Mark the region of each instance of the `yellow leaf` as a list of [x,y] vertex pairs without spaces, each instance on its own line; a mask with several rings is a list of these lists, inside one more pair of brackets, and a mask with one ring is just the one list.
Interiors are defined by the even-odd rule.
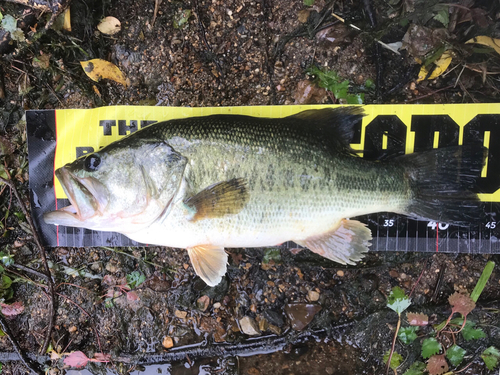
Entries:
[[107,35],[113,35],[117,33],[121,30],[121,25],[120,21],[116,18],[111,16],[107,16],[109,17],[106,17],[99,23],[97,27],[100,32]]
[[70,8],[67,8],[64,12],[64,18],[63,29],[66,31],[71,32],[71,23]]
[[[442,56],[433,63],[437,66],[436,67],[428,78],[429,80],[434,79],[440,76],[446,71],[452,60],[452,56],[450,52],[446,51],[441,55]],[[417,82],[420,82],[427,78],[428,70],[423,64],[419,73],[418,77]]]
[[117,66],[107,61],[100,59],[92,59],[94,60],[84,61],[80,62],[81,65],[85,72],[88,77],[97,82],[98,82],[102,79],[109,79],[119,83],[126,87],[127,87],[127,81],[125,76],[120,70]]
[[488,46],[492,48],[499,54],[500,54],[500,39],[494,39],[490,37],[486,36],[477,36],[467,41],[466,44],[474,43]]

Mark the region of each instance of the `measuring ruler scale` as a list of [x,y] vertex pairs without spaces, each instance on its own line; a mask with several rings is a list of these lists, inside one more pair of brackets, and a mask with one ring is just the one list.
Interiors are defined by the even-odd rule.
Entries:
[[[367,224],[372,231],[372,251],[409,251],[465,253],[500,253],[500,226],[500,104],[488,104],[408,105],[368,105],[363,107],[366,114],[355,133],[351,146],[361,157],[373,160],[381,160],[410,153],[474,142],[483,144],[488,150],[486,163],[478,180],[476,189],[486,214],[468,227],[461,227],[430,221],[413,220],[405,216],[389,213],[379,213],[355,218]],[[203,108],[116,106],[93,109],[27,111],[28,142],[30,169],[30,182],[33,218],[46,246],[137,246],[141,245],[117,233],[99,232],[79,228],[59,227],[44,224],[42,217],[43,213],[68,204],[61,186],[54,176],[54,170],[84,154],[92,152],[157,121],[214,114],[241,114],[260,117],[284,117],[309,109],[337,106],[314,106],[209,107]],[[296,244],[286,243],[284,247],[293,248]]]

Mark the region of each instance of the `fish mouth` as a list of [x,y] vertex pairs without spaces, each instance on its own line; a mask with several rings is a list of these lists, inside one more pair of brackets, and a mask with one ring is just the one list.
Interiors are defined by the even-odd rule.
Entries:
[[101,216],[108,203],[108,191],[99,181],[91,177],[79,177],[74,174],[65,166],[56,170],[55,174],[61,184],[64,191],[70,202],[70,205],[44,214],[44,221],[48,224],[71,226],[82,226],[84,222],[92,218],[97,215]]

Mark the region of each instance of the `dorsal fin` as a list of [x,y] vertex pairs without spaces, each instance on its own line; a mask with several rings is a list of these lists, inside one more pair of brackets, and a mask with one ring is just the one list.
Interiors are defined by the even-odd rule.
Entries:
[[308,110],[286,117],[290,119],[297,119],[303,121],[307,121],[313,129],[327,137],[332,142],[346,150],[351,151],[350,144],[353,140],[354,133],[357,125],[361,123],[364,112],[364,107],[354,106],[348,107],[328,108]]

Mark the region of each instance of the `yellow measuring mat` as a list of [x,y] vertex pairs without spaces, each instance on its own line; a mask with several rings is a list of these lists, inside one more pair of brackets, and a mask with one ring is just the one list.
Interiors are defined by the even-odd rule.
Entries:
[[[500,210],[500,104],[448,104],[444,105],[367,105],[363,107],[365,115],[353,135],[351,146],[359,156],[371,160],[383,160],[402,155],[439,148],[473,143],[482,144],[487,150],[486,161],[474,191],[480,198],[485,214],[469,227],[461,227],[431,221],[415,220],[392,213],[382,213],[367,215],[357,218],[368,225],[372,232],[372,251],[428,251],[483,253],[500,253],[498,221]],[[44,213],[69,204],[59,181],[54,176],[55,170],[83,155],[96,151],[109,144],[156,122],[181,118],[219,114],[236,114],[277,118],[289,116],[305,110],[338,106],[306,106],[211,107],[203,108],[116,106],[88,109],[41,110],[27,112],[27,124],[30,170],[30,183],[33,218],[46,246],[137,246],[141,245],[120,234],[44,224],[42,217]],[[285,243],[283,247],[295,247],[295,244]]]

